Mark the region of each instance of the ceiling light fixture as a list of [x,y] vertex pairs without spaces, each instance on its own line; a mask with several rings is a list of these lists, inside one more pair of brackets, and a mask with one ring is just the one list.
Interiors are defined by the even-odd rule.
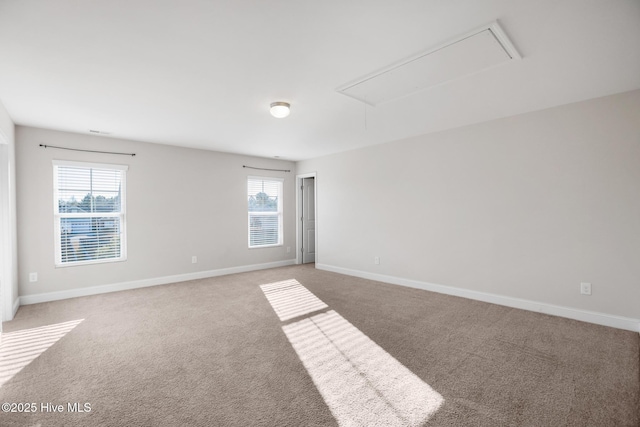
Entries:
[[290,104],[285,102],[274,102],[270,104],[270,112],[274,117],[278,118],[282,118],[287,117],[290,113]]

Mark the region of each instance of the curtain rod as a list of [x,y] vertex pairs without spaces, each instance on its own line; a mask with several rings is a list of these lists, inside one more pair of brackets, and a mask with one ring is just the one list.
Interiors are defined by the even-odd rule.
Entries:
[[243,168],[246,168],[258,170],[274,171],[285,172],[290,172],[290,170],[278,169],[274,169],[264,168],[254,167],[243,165]]
[[87,152],[95,153],[108,154],[121,155],[134,156],[137,154],[133,153],[109,152],[107,151],[97,151],[93,150],[79,149],[64,147],[55,146],[49,145],[39,144],[40,147],[47,148],[52,148],[66,150],[74,151]]

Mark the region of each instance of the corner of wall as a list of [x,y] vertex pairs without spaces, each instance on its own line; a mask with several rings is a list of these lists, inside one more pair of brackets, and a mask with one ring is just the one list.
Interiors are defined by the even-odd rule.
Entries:
[[0,204],[1,234],[3,235],[1,252],[2,256],[2,279],[3,287],[0,313],[3,321],[12,319],[19,304],[18,295],[18,286],[17,273],[18,269],[17,252],[17,233],[15,163],[15,124],[0,101],[0,139],[8,146],[2,150],[0,169],[3,173],[0,177],[0,186],[2,187]]

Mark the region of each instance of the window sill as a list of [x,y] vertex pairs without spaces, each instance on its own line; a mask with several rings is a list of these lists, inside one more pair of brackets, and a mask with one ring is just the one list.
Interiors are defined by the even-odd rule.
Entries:
[[258,249],[267,248],[282,247],[285,245],[281,243],[278,244],[267,245],[253,246],[249,246],[248,249]]
[[126,256],[121,258],[113,259],[95,260],[81,261],[62,263],[64,264],[56,263],[54,268],[66,268],[71,267],[84,266],[100,264],[123,262],[127,261]]

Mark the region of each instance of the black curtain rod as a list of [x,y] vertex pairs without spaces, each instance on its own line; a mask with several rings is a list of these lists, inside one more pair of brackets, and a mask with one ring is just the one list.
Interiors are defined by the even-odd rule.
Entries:
[[290,172],[290,170],[276,169],[262,168],[254,167],[243,165],[243,168],[246,168],[258,170],[274,171],[285,172]]
[[95,153],[108,154],[121,155],[134,156],[137,154],[133,153],[109,152],[107,151],[97,151],[93,150],[79,149],[63,147],[49,145],[39,144],[40,147],[47,148],[52,148],[66,150],[74,151],[87,152]]

